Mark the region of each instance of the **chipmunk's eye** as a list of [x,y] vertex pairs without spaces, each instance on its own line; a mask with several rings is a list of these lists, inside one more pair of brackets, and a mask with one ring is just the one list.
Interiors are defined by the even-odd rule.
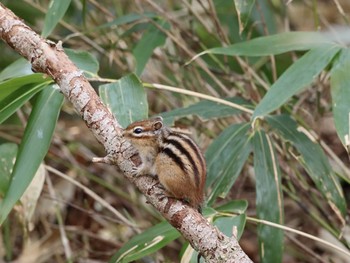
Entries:
[[133,134],[139,134],[143,132],[143,129],[139,127],[136,127],[133,132],[135,133]]

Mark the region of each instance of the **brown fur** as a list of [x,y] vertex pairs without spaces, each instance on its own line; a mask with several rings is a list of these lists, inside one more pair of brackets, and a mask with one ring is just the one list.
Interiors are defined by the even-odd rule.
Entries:
[[[143,164],[139,168],[137,172],[144,174],[158,175],[159,180],[170,196],[168,196],[188,202],[191,206],[201,211],[201,206],[204,199],[204,191],[206,176],[206,169],[204,157],[196,144],[187,136],[183,134],[175,132],[168,128],[163,126],[162,120],[159,116],[158,118],[136,122],[128,126],[124,132],[124,135],[139,152]],[[142,129],[137,132],[134,131],[140,127]]]

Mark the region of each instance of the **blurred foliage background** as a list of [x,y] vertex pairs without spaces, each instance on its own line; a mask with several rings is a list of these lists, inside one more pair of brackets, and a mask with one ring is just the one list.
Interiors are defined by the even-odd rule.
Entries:
[[[187,129],[205,152],[208,166],[206,217],[227,235],[238,235],[243,250],[256,262],[350,262],[350,231],[348,223],[349,184],[350,180],[349,145],[350,57],[348,47],[350,2],[346,0],[297,0],[283,1],[253,0],[157,1],[75,0],[71,1],[23,0],[3,0],[4,4],[36,31],[54,42],[60,41],[71,59],[81,68],[103,100],[124,126],[134,120],[161,114],[168,124]],[[196,255],[184,240],[146,203],[144,198],[114,167],[90,163],[93,156],[103,156],[104,152],[72,107],[53,87],[52,81],[32,72],[29,64],[3,43],[0,43],[2,54],[0,62],[0,153],[2,165],[0,169],[0,193],[3,198],[0,208],[0,218],[2,223],[0,257],[7,262],[195,262]],[[207,52],[191,60],[202,51]]]

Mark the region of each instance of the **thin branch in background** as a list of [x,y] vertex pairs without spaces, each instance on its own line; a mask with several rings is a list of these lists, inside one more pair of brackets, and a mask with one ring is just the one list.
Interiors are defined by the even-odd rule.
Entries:
[[150,84],[148,83],[144,83],[145,87],[161,89],[180,93],[187,95],[193,96],[204,99],[219,103],[225,105],[229,106],[236,109],[240,110],[246,113],[253,114],[253,111],[247,108],[232,102],[221,99],[207,95],[200,93],[195,92],[174,87],[158,84],[154,83]]
[[[219,35],[227,46],[228,44],[229,46],[230,42],[229,38],[222,27],[220,21],[219,23],[219,18],[218,18],[216,10],[214,6],[213,0],[208,0],[209,7],[209,11],[211,15],[210,17],[213,19],[215,25]],[[202,0],[198,1],[201,2],[202,2]]]
[[123,216],[120,212],[115,209],[108,203],[102,198],[91,190],[77,181],[61,172],[49,166],[46,166],[46,169],[54,174],[59,176],[64,179],[75,185],[81,189],[89,196],[97,202],[99,203],[105,208],[115,215],[118,220],[128,226],[138,231],[139,231],[139,228],[137,224],[130,223],[130,219],[129,219]]
[[[62,243],[67,261],[67,262],[71,262],[72,260],[72,250],[70,246],[69,240],[65,231],[63,220],[58,204],[56,201],[54,201],[54,203],[56,215],[57,220]],[[57,197],[50,178],[49,176],[46,176],[46,180],[48,187],[49,193],[53,200],[57,200]]]
[[257,223],[275,227],[289,232],[292,233],[297,234],[299,235],[315,241],[323,244],[344,254],[350,257],[350,252],[345,250],[344,249],[333,244],[329,242],[309,234],[302,231],[301,231],[285,226],[275,223],[264,220],[258,219],[251,217],[247,217],[247,220]]
[[349,20],[345,12],[344,11],[344,10],[338,0],[333,0],[339,12],[343,18],[346,23],[349,24]]
[[329,262],[324,260],[322,257],[317,254],[304,244],[301,242],[299,240],[289,233],[286,233],[286,237],[289,239],[300,248],[307,253],[313,258],[317,259],[319,263],[329,263]]
[[[174,35],[155,24],[159,30],[160,30],[166,34],[169,38],[173,40],[174,44],[175,44],[181,48],[189,57],[192,57],[196,54],[188,48],[184,42],[183,39]],[[210,76],[213,80],[226,94],[230,94],[229,90],[226,87],[207,67],[205,63],[201,58],[197,63],[204,71],[206,73]],[[173,24],[177,25],[177,24],[164,10],[151,0],[146,0],[147,2],[159,12]],[[208,91],[214,96],[218,96],[218,93],[212,88],[211,87]]]

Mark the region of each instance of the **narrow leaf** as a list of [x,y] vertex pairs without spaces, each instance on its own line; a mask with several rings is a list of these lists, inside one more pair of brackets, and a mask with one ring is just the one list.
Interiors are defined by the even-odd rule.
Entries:
[[[156,47],[164,45],[166,38],[166,34],[159,30],[155,25],[149,24],[148,28],[145,32],[142,37],[133,50],[133,54],[136,61],[136,68],[135,72],[137,76],[140,76],[143,71],[145,66],[147,62],[150,58],[153,52]],[[159,26],[165,29],[169,29],[170,27],[169,23],[168,23],[163,20],[158,22]]]
[[0,124],[4,121],[16,111],[20,107],[34,95],[52,81],[49,79],[45,79],[42,74],[33,74],[25,76],[7,80],[0,83]]
[[19,88],[14,89],[12,93],[10,94],[5,98],[0,101],[0,124],[8,118],[18,109],[26,102],[38,92],[47,86],[49,82],[45,82],[47,83],[43,83],[36,85],[26,85]]
[[110,84],[101,85],[99,88],[100,96],[103,101],[112,112],[116,116],[123,127],[125,127],[129,124],[135,121],[148,118],[148,105],[146,93],[140,81],[135,74],[131,74],[122,78],[115,82]]
[[46,14],[43,28],[42,35],[45,38],[50,35],[53,30],[57,24],[63,17],[67,10],[71,2],[71,0],[51,0],[50,5],[49,3],[49,8]]
[[301,155],[298,159],[305,169],[315,184],[318,189],[329,203],[336,215],[344,222],[343,216],[346,214],[346,204],[343,193],[336,176],[330,165],[328,160],[321,147],[316,143],[312,141],[303,133],[298,131],[296,122],[286,115],[280,115],[267,118],[268,123],[275,129],[287,140],[291,142]]
[[96,76],[99,69],[99,64],[97,60],[94,56],[89,53],[85,51],[79,51],[65,48],[64,50],[65,52],[78,68],[84,71],[85,75],[88,77],[94,77]]
[[0,204],[0,224],[2,224],[13,207],[23,194],[31,181],[48,150],[63,100],[63,95],[59,93],[58,89],[54,89],[52,85],[51,88],[47,88],[40,93],[36,99],[18,151],[16,162],[14,166],[10,184],[4,198]]
[[243,233],[245,227],[246,219],[246,211],[249,203],[245,200],[233,200],[215,209],[219,212],[230,213],[234,214],[230,217],[226,216],[220,216],[214,220],[214,224],[224,233],[228,236],[234,235],[239,241]]
[[19,58],[19,59],[15,61],[2,70],[0,74],[0,81],[3,81],[7,79],[11,79],[13,78],[20,77],[33,74],[33,72],[31,69],[31,64],[27,60],[23,58]]
[[225,47],[212,48],[201,53],[194,57],[192,60],[199,56],[209,53],[212,54],[218,54],[236,56],[262,56],[275,55],[285,53],[291,51],[298,51],[307,50],[321,46],[328,43],[329,44],[333,43],[334,38],[329,38],[329,36],[322,34],[318,32],[289,32],[268,36],[260,37],[247,41],[235,44]]
[[179,232],[174,228],[173,228],[168,222],[164,221],[146,230],[142,233],[135,236],[124,245],[109,261],[110,263],[119,262],[121,263],[126,262],[130,262],[139,259],[157,251],[166,245],[180,236]]
[[[254,167],[256,182],[256,198],[257,214],[260,219],[266,220],[280,224],[283,224],[283,199],[281,187],[281,177],[279,167],[271,140],[263,131],[256,131],[253,137],[252,141],[254,156]],[[282,262],[283,248],[283,230],[261,224],[258,226],[258,230],[261,262]]]
[[217,218],[214,222],[214,225],[222,232],[227,236],[234,236],[239,240],[242,236],[246,221],[246,215],[244,214],[240,214],[242,215],[237,215],[229,217],[227,216]]
[[11,143],[5,143],[0,145],[0,194],[1,198],[6,192],[8,188],[10,181],[12,170],[14,165],[17,152],[18,148],[17,144]]
[[311,50],[304,55],[284,72],[280,78],[273,84],[267,93],[258,105],[255,110],[252,118],[265,115],[276,109],[285,103],[289,99],[307,86],[311,84],[314,80],[330,62],[339,51],[339,47],[332,45],[324,45]]
[[340,55],[331,72],[331,89],[332,99],[333,113],[335,125],[338,135],[343,144],[349,153],[350,150],[350,125],[349,121],[350,117],[350,59],[350,50],[347,48],[341,50]]
[[[237,109],[218,103],[212,101],[208,101],[204,100],[199,102],[183,108],[179,108],[174,110],[165,112],[160,114],[164,119],[167,124],[172,124],[176,116],[178,118],[190,115],[195,115],[199,116],[202,120],[207,120],[215,118],[221,118],[230,116],[241,113],[241,111]],[[226,100],[242,106],[249,107],[252,105],[242,98],[238,97],[232,97],[234,98],[224,99]]]
[[[48,80],[43,77],[43,74],[37,73],[36,74],[26,75],[28,76],[19,77],[7,80],[0,83],[0,104],[2,100],[3,100],[17,89],[21,89],[24,86],[30,84],[39,84],[44,82]],[[5,105],[1,105],[0,108],[1,108]]]
[[245,213],[248,207],[248,203],[247,200],[233,200],[223,204],[216,208],[217,211],[220,212],[232,213],[241,214]]
[[248,157],[251,150],[247,133],[250,127],[250,123],[242,123],[233,125],[225,129],[212,143],[206,151],[207,169],[207,188],[212,189],[208,196],[208,202],[209,204],[213,203],[218,196],[225,197],[228,192],[231,188],[240,173],[243,166]]

